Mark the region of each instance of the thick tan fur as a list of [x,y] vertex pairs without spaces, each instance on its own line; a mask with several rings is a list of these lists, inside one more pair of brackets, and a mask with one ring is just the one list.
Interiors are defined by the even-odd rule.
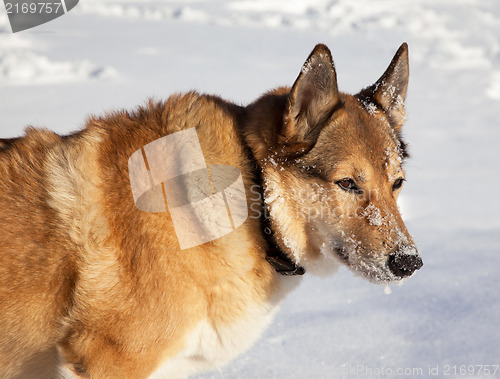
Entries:
[[[355,97],[338,92],[331,54],[325,46],[318,44],[292,88],[285,87],[269,93],[245,109],[216,97],[189,93],[171,97],[165,102],[151,102],[134,112],[121,111],[88,120],[85,130],[63,138],[49,131],[30,128],[22,138],[0,141],[0,378],[58,377],[57,365],[79,378],[146,378],[166,362],[184,361],[185,366],[171,366],[169,374],[182,375],[224,363],[233,353],[209,358],[203,339],[209,332],[214,334],[214,344],[223,349],[238,340],[231,328],[245,322],[249,325],[263,314],[272,313],[289,286],[286,281],[297,283],[297,278],[282,278],[266,260],[267,243],[261,229],[259,211],[263,205],[262,198],[249,199],[249,217],[239,229],[216,240],[185,250],[180,250],[169,213],[140,212],[133,202],[127,165],[130,155],[153,140],[195,126],[207,164],[233,165],[241,171],[248,198],[257,182],[255,162],[262,173],[266,200],[276,241],[290,258],[309,269],[327,252],[337,261],[342,261],[374,281],[400,280],[385,273],[374,273],[368,262],[380,262],[403,245],[414,245],[396,208],[393,178],[402,174],[400,137],[406,84],[387,100],[378,87],[368,88]],[[365,193],[376,193],[375,198],[361,198],[345,192],[336,182],[347,177],[357,177],[366,187]],[[374,225],[372,211],[387,213],[384,225]],[[326,207],[340,212],[311,219]],[[245,349],[261,331],[258,325],[252,338],[240,342]],[[390,71],[382,80],[398,87]],[[406,47],[398,56],[407,67]],[[378,108],[369,112],[365,105],[372,100]],[[190,334],[197,341],[192,351],[183,355],[192,344]],[[331,197],[321,197],[325,189]],[[307,196],[297,195],[306,188]]]

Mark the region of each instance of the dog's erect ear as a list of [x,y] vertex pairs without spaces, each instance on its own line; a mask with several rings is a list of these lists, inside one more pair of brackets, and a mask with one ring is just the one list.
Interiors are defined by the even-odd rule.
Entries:
[[298,77],[293,85],[288,97],[287,105],[284,113],[283,128],[281,134],[281,142],[285,144],[314,144],[320,131],[320,126],[329,118],[339,101],[337,84],[336,73],[330,50],[324,44],[318,44],[314,49],[304,64]]
[[377,82],[371,86],[361,91],[357,96],[364,102],[374,102],[377,106],[381,107],[388,116],[391,124],[397,132],[400,130],[405,120],[405,115],[404,104],[406,97],[409,73],[408,45],[404,42],[399,48],[387,69]]

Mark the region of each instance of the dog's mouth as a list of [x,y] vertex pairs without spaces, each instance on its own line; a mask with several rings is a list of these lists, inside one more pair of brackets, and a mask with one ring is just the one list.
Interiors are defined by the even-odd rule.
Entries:
[[349,261],[349,254],[346,248],[342,247],[335,247],[334,250],[335,253],[342,263],[343,263],[348,266],[350,266]]
[[375,254],[364,255],[359,253],[356,248],[350,248],[342,246],[336,246],[333,250],[338,260],[344,264],[353,272],[374,283],[385,284],[393,282],[399,282],[410,276],[416,271],[420,269],[423,265],[422,260],[414,247],[406,250],[410,252],[404,252],[398,251],[391,254],[382,256]]

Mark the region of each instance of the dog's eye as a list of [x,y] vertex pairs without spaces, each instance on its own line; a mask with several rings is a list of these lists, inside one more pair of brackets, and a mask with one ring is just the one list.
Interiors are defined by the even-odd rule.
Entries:
[[336,184],[340,186],[343,190],[350,191],[355,191],[359,190],[355,183],[353,179],[348,178],[344,178],[336,182]]
[[392,187],[393,191],[398,189],[401,188],[402,185],[404,181],[405,180],[401,178],[397,178]]

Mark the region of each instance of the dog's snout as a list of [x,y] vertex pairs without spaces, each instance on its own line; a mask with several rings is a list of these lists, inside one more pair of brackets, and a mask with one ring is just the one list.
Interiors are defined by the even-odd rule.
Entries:
[[389,256],[388,264],[389,268],[393,274],[399,277],[403,278],[412,275],[416,270],[420,269],[423,265],[423,261],[418,254],[409,254],[398,251],[394,253]]

